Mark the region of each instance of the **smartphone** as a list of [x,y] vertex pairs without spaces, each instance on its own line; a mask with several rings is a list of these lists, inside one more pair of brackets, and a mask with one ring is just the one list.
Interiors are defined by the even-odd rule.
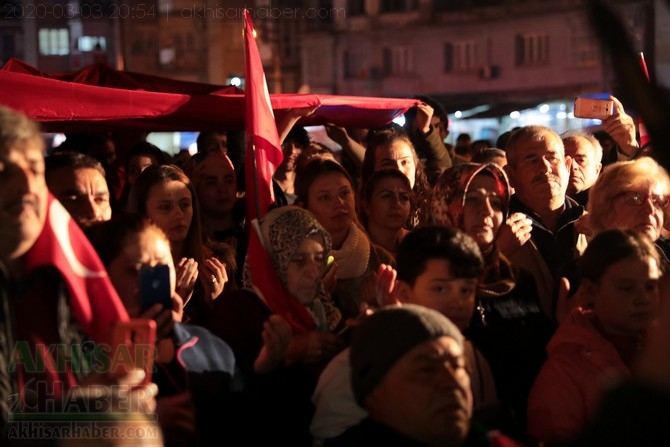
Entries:
[[574,99],[574,116],[578,118],[600,119],[602,120],[614,114],[614,103],[612,100],[608,100],[580,97]]
[[156,354],[156,324],[154,320],[150,319],[134,319],[127,321],[120,321],[114,325],[112,333],[112,347],[113,351],[110,355],[111,363],[110,367],[112,372],[121,370],[128,371],[134,369],[142,369],[145,373],[145,380],[142,382],[145,386],[151,382],[154,361]]
[[170,283],[170,271],[168,265],[163,264],[159,264],[153,267],[144,267],[139,271],[140,282],[141,308],[143,312],[157,303],[161,304],[168,309],[172,309],[172,303]]

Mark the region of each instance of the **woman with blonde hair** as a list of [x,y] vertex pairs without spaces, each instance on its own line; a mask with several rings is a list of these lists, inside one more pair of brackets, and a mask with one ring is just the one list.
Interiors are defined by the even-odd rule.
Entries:
[[659,240],[665,219],[665,212],[670,202],[670,178],[666,170],[650,157],[642,157],[635,160],[618,162],[607,166],[602,172],[591,189],[587,206],[588,216],[586,224],[593,236],[607,229],[628,229],[644,233],[655,243]]

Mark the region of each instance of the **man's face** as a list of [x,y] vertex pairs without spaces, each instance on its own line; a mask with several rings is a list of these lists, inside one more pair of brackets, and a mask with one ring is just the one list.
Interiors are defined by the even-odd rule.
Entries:
[[520,141],[514,157],[514,164],[508,164],[505,168],[510,177],[510,181],[521,201],[535,211],[539,212],[548,208],[554,210],[563,206],[568,182],[571,159],[564,156],[563,143],[557,135],[547,134],[541,141],[534,141],[529,138]]
[[37,139],[32,139],[23,147],[14,147],[7,150],[0,150],[0,259],[15,259],[25,254],[34,243],[42,231],[46,217],[48,192],[44,176],[44,160],[42,143]]
[[465,438],[469,429],[472,412],[472,397],[470,389],[470,379],[466,370],[462,348],[454,338],[444,336],[417,345],[397,361],[367,398],[366,404],[372,418],[390,427],[404,435],[425,445],[460,445]]
[[106,221],[111,219],[112,212],[110,204],[110,195],[105,178],[99,171],[93,168],[61,168],[49,173],[48,180],[49,188],[55,196],[63,205],[80,226],[87,226],[98,221]]
[[205,163],[197,189],[198,198],[203,214],[212,217],[222,217],[229,214],[235,204],[237,191],[237,187],[235,171],[230,163],[219,158],[208,157],[203,163]]
[[573,195],[589,188],[595,183],[602,166],[600,162],[596,159],[596,149],[589,140],[580,136],[578,136],[573,139],[569,139],[564,142],[565,148],[565,155],[572,159],[572,163],[567,191],[567,195]]

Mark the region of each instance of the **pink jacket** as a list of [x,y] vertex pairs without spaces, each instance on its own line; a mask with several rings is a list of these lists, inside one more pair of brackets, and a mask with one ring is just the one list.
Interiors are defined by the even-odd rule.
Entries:
[[540,441],[553,441],[567,438],[577,433],[594,414],[603,389],[629,376],[630,372],[612,343],[603,337],[593,324],[593,315],[591,311],[575,309],[563,322],[547,346],[548,358],[533,385],[528,401],[527,431],[531,438]]

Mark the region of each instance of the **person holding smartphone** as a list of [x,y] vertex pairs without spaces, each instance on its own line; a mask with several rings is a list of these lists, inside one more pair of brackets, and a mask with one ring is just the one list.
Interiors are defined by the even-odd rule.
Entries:
[[[156,366],[153,381],[159,386],[158,417],[168,443],[186,443],[190,445],[204,445],[217,438],[218,426],[222,420],[234,421],[235,405],[232,393],[240,387],[235,358],[230,346],[203,327],[181,323],[183,302],[175,290],[176,274],[168,239],[160,228],[138,215],[119,215],[90,229],[89,237],[105,266],[111,279],[131,317],[155,319],[158,329]],[[258,362],[259,368],[268,367],[262,363],[283,357],[290,335],[285,322],[277,318],[271,318],[264,334],[268,341],[264,347],[268,354]]]

